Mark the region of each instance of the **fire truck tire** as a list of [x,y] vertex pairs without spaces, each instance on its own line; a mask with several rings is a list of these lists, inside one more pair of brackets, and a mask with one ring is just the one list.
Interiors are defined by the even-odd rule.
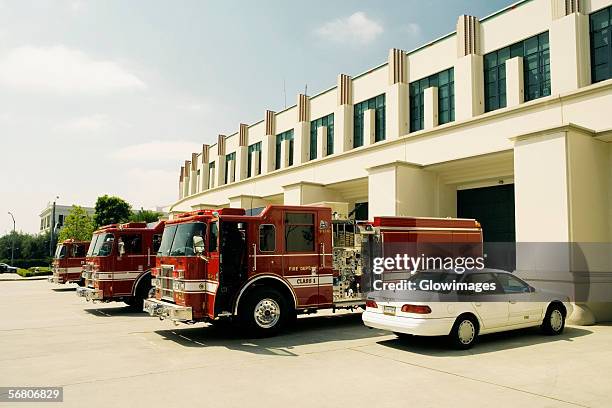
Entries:
[[257,337],[273,336],[279,332],[290,320],[288,303],[284,296],[276,290],[264,288],[256,288],[249,293],[239,311],[239,317],[242,327],[246,329],[248,333]]
[[145,281],[141,281],[139,285],[136,290],[135,296],[130,298],[125,301],[130,307],[136,311],[142,311],[145,299],[151,296],[152,287],[146,285]]
[[81,287],[84,287],[85,285],[85,280],[84,278],[80,278],[77,282],[76,280],[77,285]]

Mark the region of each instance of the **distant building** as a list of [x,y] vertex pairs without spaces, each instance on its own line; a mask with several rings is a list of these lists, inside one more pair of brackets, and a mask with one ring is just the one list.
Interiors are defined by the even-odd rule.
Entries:
[[[64,225],[65,220],[69,213],[72,209],[72,206],[62,205],[55,205],[55,222],[52,222],[53,203],[48,203],[46,207],[41,211],[40,216],[40,232],[45,233],[50,231],[52,225],[56,225],[58,230]],[[93,217],[96,209],[89,207],[82,207],[89,215]]]

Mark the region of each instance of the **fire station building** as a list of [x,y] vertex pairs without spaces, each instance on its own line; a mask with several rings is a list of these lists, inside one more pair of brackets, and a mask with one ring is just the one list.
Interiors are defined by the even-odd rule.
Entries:
[[[239,124],[236,134],[218,136],[218,142],[193,153],[180,169],[179,198],[170,208],[171,213],[226,206],[250,209],[272,204],[309,205],[330,205],[338,215],[366,219],[376,215],[456,217],[476,218],[483,226],[485,241],[520,242],[612,242],[612,0],[524,0],[486,17],[459,16],[456,31],[411,51],[391,49],[387,61],[360,75],[339,74],[335,86],[315,95],[297,95],[295,105],[278,112],[262,109],[263,119],[255,124]],[[572,319],[583,323],[612,318],[611,303],[590,303],[579,306]],[[611,282],[610,269],[598,272],[596,279]]]

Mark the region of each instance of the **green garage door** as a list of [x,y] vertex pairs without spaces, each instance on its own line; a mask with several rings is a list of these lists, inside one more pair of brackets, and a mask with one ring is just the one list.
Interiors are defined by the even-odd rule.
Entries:
[[463,190],[457,190],[457,215],[461,218],[474,218],[482,225],[485,244],[485,252],[487,256],[487,266],[513,271],[515,264],[515,233],[514,184]]

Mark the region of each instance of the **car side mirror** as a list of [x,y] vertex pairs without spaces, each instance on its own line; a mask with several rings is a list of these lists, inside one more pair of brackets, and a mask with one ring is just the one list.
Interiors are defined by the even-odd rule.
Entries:
[[120,257],[122,257],[125,253],[125,246],[124,242],[119,242],[118,245],[118,252]]
[[530,294],[531,293],[534,293],[536,291],[534,287],[530,285],[528,290]]

